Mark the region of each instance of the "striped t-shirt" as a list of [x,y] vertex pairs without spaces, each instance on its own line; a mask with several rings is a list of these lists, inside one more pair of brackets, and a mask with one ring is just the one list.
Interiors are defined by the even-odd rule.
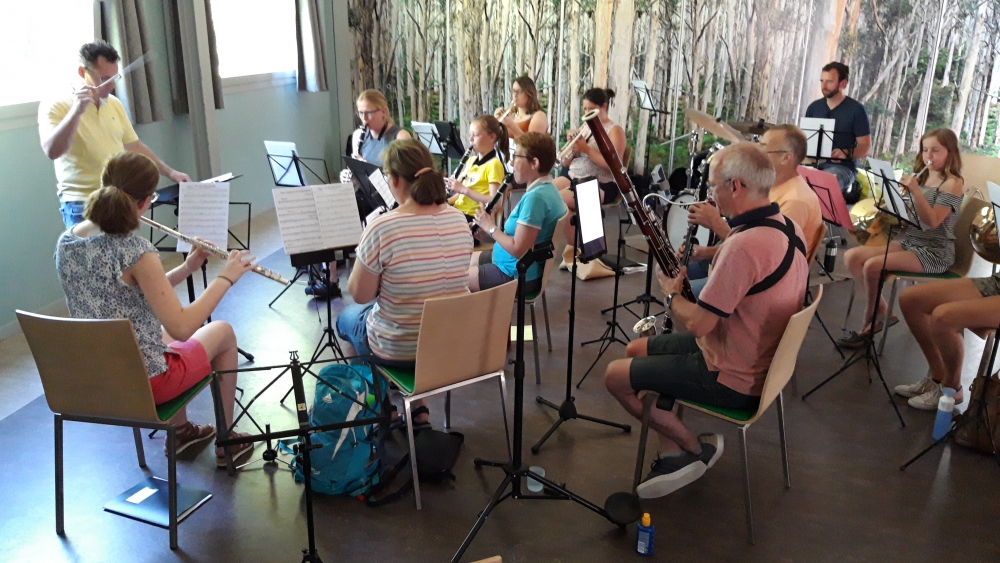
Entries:
[[414,361],[416,354],[417,340],[424,300],[468,293],[468,273],[473,244],[472,235],[464,215],[456,209],[448,207],[430,216],[392,212],[374,219],[367,227],[357,248],[357,263],[373,274],[381,276],[379,293],[367,321],[368,340],[374,355],[387,360]]

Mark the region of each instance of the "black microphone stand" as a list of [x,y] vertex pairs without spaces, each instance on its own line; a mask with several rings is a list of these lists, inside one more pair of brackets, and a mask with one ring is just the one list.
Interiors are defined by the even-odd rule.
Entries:
[[[542,446],[548,439],[564,422],[575,419],[580,419],[620,429],[627,433],[631,431],[631,425],[617,423],[585,415],[579,414],[575,405],[575,399],[572,394],[573,360],[574,352],[575,300],[578,260],[573,260],[570,305],[568,316],[569,320],[568,337],[568,350],[565,399],[559,406],[541,396],[536,396],[536,403],[543,405],[558,411],[559,417],[545,434],[531,448],[532,453],[537,454]],[[582,235],[578,223],[579,214],[571,218],[575,233],[573,249],[573,256],[576,257]],[[602,347],[602,351],[607,348]]]
[[[504,471],[505,477],[481,513],[460,547],[450,561],[458,563],[495,507],[508,498],[519,500],[570,500],[622,527],[641,518],[641,510],[638,502],[626,502],[619,505],[617,501],[622,495],[631,498],[627,493],[617,493],[611,496],[602,508],[548,479],[533,472],[523,464],[522,452],[523,446],[523,429],[524,365],[525,283],[527,270],[533,263],[545,261],[553,256],[553,244],[549,241],[540,244],[528,251],[517,263],[518,280],[517,295],[517,336],[515,348],[514,375],[515,386],[512,459],[508,462],[496,462],[476,458],[474,462],[477,469],[484,466],[500,468]],[[529,477],[542,484],[545,490],[540,494],[524,494],[521,488],[522,480]]]

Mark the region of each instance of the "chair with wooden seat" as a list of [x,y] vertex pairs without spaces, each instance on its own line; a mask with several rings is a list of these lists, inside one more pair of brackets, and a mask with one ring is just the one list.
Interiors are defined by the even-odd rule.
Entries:
[[17,310],[16,314],[38,369],[47,403],[54,416],[55,440],[55,473],[56,529],[59,536],[64,534],[63,421],[132,427],[139,466],[145,469],[146,464],[140,428],[165,430],[168,473],[168,522],[170,549],[178,548],[177,529],[178,524],[175,426],[167,422],[212,381],[211,375],[180,396],[164,404],[156,405],[132,325],[129,319],[98,320],[51,317]]
[[[526,294],[525,302],[529,309],[532,331],[532,342],[534,354],[536,378],[536,384],[540,384],[540,363],[538,349],[537,325],[535,311],[535,303],[540,297],[544,316],[548,352],[552,352],[552,347],[550,325],[545,294],[548,281],[551,275],[558,267],[557,260],[561,260],[560,256],[555,254],[544,263],[541,287],[538,292]],[[564,230],[567,222],[573,214],[569,212],[558,221],[552,236],[553,249],[558,249],[564,247],[566,243]]]
[[[427,299],[424,304],[418,338],[415,365],[412,370],[374,365],[374,370],[394,383],[403,395],[406,421],[412,420],[410,404],[414,401],[445,392],[445,427],[450,428],[451,390],[498,376],[505,413],[506,395],[504,372],[507,356],[507,341],[517,285],[515,280],[500,286],[478,292],[443,298]],[[418,511],[422,508],[416,454],[410,456],[416,507]],[[415,441],[412,424],[407,424],[409,451],[415,452]],[[471,319],[462,330],[455,330],[455,319]]]
[[[955,259],[951,267],[945,272],[938,274],[930,274],[901,271],[889,271],[886,283],[891,283],[890,296],[888,302],[887,314],[877,319],[883,327],[878,350],[880,356],[883,352],[889,327],[887,322],[893,315],[899,282],[915,283],[925,281],[935,281],[961,278],[967,276],[972,264],[974,252],[968,232],[973,220],[989,204],[975,196],[966,196],[963,200],[959,217],[954,229],[955,251]],[[845,331],[855,296],[855,288],[853,285],[845,317],[844,326]]]
[[[790,488],[790,482],[785,431],[782,391],[793,375],[798,354],[823,293],[823,287],[819,286],[816,296],[811,305],[792,316],[787,325],[773,357],[765,380],[758,408],[754,410],[725,409],[691,401],[677,400],[678,418],[682,416],[681,408],[687,407],[738,426],[742,465],[745,508],[749,543],[754,544],[754,534],[746,438],[746,430],[763,415],[772,403],[776,402],[782,460],[786,488]],[[651,411],[654,405],[669,410],[675,401],[652,392],[641,392],[640,397],[643,402],[643,416],[633,489],[637,488],[642,477],[645,449]]]

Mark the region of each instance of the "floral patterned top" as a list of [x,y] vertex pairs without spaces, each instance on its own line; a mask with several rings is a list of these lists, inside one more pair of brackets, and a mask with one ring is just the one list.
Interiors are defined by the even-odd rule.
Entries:
[[75,318],[104,319],[130,319],[132,323],[149,377],[161,374],[168,369],[163,353],[174,353],[162,341],[161,324],[138,285],[128,285],[121,278],[122,272],[135,264],[144,253],[159,253],[151,242],[133,234],[121,235],[99,234],[85,239],[75,235],[70,228],[60,236],[55,252],[56,268],[66,297],[70,315]]

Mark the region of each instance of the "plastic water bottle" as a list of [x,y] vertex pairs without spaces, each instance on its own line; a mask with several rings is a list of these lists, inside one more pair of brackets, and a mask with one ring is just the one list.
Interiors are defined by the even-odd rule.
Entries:
[[828,241],[825,247],[825,253],[823,267],[828,273],[832,273],[835,267],[838,248],[836,241],[832,238],[828,240]]
[[933,440],[939,440],[945,436],[950,430],[952,422],[952,412],[955,405],[955,401],[954,397],[956,390],[949,388],[942,387],[942,395],[939,401],[938,409],[932,434]]
[[642,517],[641,522],[637,527],[637,539],[636,550],[640,555],[649,556],[653,556],[655,529],[651,523],[651,518],[649,513],[644,513]]

